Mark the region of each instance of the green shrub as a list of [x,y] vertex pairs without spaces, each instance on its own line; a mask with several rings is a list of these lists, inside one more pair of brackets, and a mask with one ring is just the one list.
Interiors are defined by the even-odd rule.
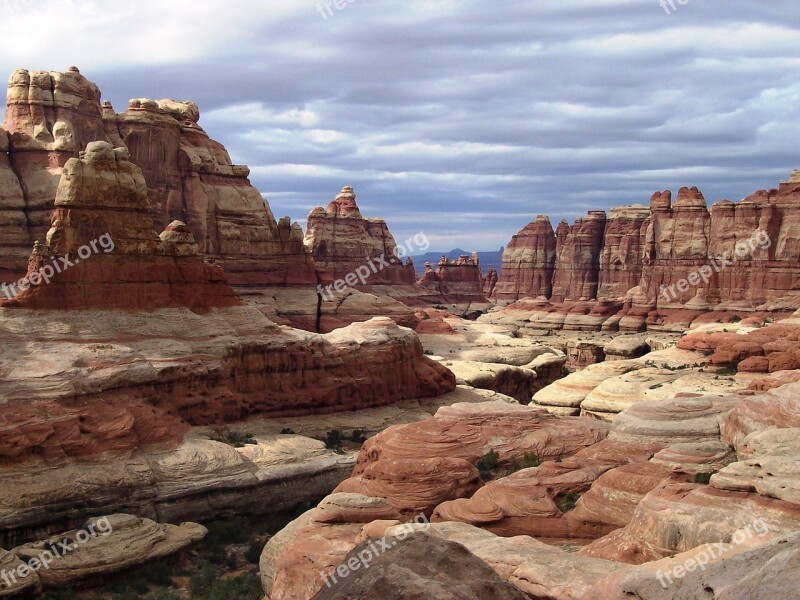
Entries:
[[557,506],[562,513],[568,512],[574,509],[578,500],[581,495],[574,493],[570,492],[568,493],[556,498],[555,502]]
[[523,458],[522,465],[521,465],[523,469],[528,468],[534,468],[540,466],[540,461],[536,453],[525,453]]
[[499,466],[499,455],[495,450],[491,450],[477,461],[476,466],[481,474],[481,478],[485,480],[487,479],[491,479],[493,475],[492,472]]
[[258,443],[252,433],[241,434],[239,433],[225,429],[223,430],[215,430],[209,437],[210,439],[227,444],[235,448],[240,448],[246,445],[257,445]]
[[194,587],[191,590],[191,596],[192,600],[260,600],[264,594],[259,577],[254,571],[237,577],[232,579],[220,579],[216,577],[206,586],[202,589]]
[[717,471],[709,473],[697,473],[694,477],[692,481],[698,484],[708,485],[712,476]]
[[217,580],[218,576],[216,571],[210,563],[205,563],[199,572],[191,578],[189,586],[190,594],[193,599],[202,599],[204,594],[211,588],[213,583]]
[[736,375],[738,372],[738,368],[739,360],[732,360],[725,366],[721,368],[718,372],[721,375]]
[[742,318],[741,317],[737,315],[733,315],[729,320],[730,323],[736,323],[741,322]]
[[351,435],[351,441],[358,443],[363,443],[367,441],[366,431],[359,429],[354,429]]
[[285,428],[281,430],[281,434],[284,435],[294,435],[295,433],[296,432],[292,429],[290,428]]
[[253,564],[259,564],[261,555],[265,545],[263,541],[256,540],[251,543],[245,553],[245,557],[247,561]]
[[75,592],[70,588],[60,588],[49,591],[44,595],[43,600],[74,600],[76,597]]
[[333,430],[328,432],[324,441],[327,448],[333,450],[339,451],[342,450],[342,432],[338,430]]
[[248,542],[250,538],[251,526],[249,520],[245,517],[237,517],[227,520],[219,520],[207,524],[208,533],[205,539],[205,544],[208,551],[211,561],[217,564],[221,564],[227,560],[227,554],[224,550],[225,546],[232,544],[242,544]]

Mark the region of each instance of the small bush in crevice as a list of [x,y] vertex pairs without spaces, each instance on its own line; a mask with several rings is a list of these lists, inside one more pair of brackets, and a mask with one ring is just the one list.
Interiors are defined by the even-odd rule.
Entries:
[[699,484],[708,485],[712,476],[716,473],[716,471],[708,473],[697,473],[692,480],[693,483]]
[[574,509],[578,500],[581,495],[571,492],[559,496],[554,500],[557,506],[562,513],[568,512]]

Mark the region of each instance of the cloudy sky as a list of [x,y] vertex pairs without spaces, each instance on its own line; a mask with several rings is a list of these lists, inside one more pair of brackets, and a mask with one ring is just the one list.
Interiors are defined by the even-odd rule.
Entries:
[[63,70],[75,64],[121,112],[131,97],[193,99],[201,106],[201,126],[228,147],[234,161],[251,166],[253,184],[266,195],[277,217],[288,214],[303,224],[311,207],[328,203],[343,185],[354,185],[363,214],[385,218],[398,241],[424,230],[435,249],[497,250],[538,213],[571,220],[589,210],[647,201],[654,190],[697,184],[709,200],[739,199],[759,188],[773,187],[800,163],[797,147],[800,100],[800,14],[795,1],[688,0],[663,7],[655,0],[336,0],[341,9],[311,0],[138,0],[132,3],[85,0],[0,0],[0,74],[17,68]]

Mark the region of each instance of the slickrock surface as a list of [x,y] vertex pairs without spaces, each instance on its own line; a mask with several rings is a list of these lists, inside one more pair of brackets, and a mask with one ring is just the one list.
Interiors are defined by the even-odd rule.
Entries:
[[345,280],[348,275],[356,273],[362,267],[366,283],[362,283],[353,275],[354,283],[347,282],[350,287],[386,284],[414,284],[416,277],[413,264],[407,264],[396,255],[397,244],[383,219],[364,219],[356,203],[356,196],[352,187],[345,187],[325,209],[321,207],[314,208],[309,214],[304,242],[318,267],[325,270],[336,280]]
[[530,489],[519,493],[529,497],[523,504],[539,511],[544,522],[559,512],[552,499],[579,486],[582,480],[572,472],[573,466],[566,458],[585,448],[595,444],[607,436],[607,426],[598,421],[579,419],[558,419],[545,412],[503,402],[459,404],[441,408],[433,419],[388,429],[367,441],[362,450],[352,477],[338,486],[337,491],[358,493],[369,496],[386,498],[402,518],[423,512],[438,521],[463,519],[455,518],[463,501],[446,502],[460,498],[469,506],[468,512],[481,514],[476,520],[483,524],[504,521],[495,528],[511,531],[518,527],[513,510],[507,513],[490,507],[481,500],[494,484],[481,489],[478,473],[472,465],[490,451],[497,452],[499,465],[507,465],[527,454],[538,456],[542,460],[565,457],[564,463],[550,463],[552,472],[541,476],[549,482],[540,486],[539,499]]
[[361,451],[353,476],[360,476],[369,468],[374,468],[384,461],[415,461],[425,458],[448,458],[474,462],[491,450],[497,452],[499,464],[503,464],[532,452],[543,459],[570,455],[605,438],[608,432],[608,426],[598,421],[577,418],[559,419],[543,411],[499,401],[476,404],[457,404],[439,409],[434,418],[420,422],[390,428],[367,441]]
[[[383,317],[356,324],[324,336],[274,326],[254,308],[238,307],[198,315],[184,308],[137,315],[118,312],[35,312],[9,308],[0,312],[0,327],[4,340],[0,364],[5,375],[0,385],[0,395],[16,409],[2,414],[6,433],[0,445],[0,454],[19,461],[37,455],[54,461],[64,457],[91,458],[108,449],[124,452],[150,444],[170,444],[184,434],[180,421],[200,425],[233,421],[258,413],[281,416],[334,412],[396,403],[402,399],[436,396],[455,388],[454,377],[444,367],[424,356],[416,335]],[[61,332],[49,327],[49,323],[60,323]]]
[[[303,244],[302,230],[286,218],[276,221],[260,193],[249,184],[247,167],[234,165],[224,147],[209,138],[198,124],[200,113],[195,103],[141,99],[132,100],[127,111],[118,115],[107,102],[101,105],[99,88],[72,67],[67,73],[18,70],[9,79],[4,128],[8,135],[0,134],[0,202],[0,228],[12,223],[20,225],[14,234],[0,237],[0,253],[4,258],[0,281],[18,280],[25,274],[27,256],[34,241],[43,242],[49,226],[57,189],[64,166],[91,142],[101,141],[129,150],[133,161],[144,173],[151,216],[159,232],[176,219],[186,223],[199,247],[199,252],[224,267],[231,283],[238,285],[317,285],[316,267]],[[6,167],[9,158],[13,173]]]
[[706,544],[730,542],[738,530],[754,529],[754,523],[765,522],[765,534],[761,536],[760,543],[800,530],[800,507],[754,494],[732,492],[718,489],[711,485],[671,482],[664,482],[648,494],[638,505],[631,521],[627,526],[604,537],[583,548],[579,554],[635,564],[656,560]]
[[[399,525],[380,520],[366,526],[352,525],[315,525],[311,511],[292,524],[267,545],[261,559],[261,573],[267,597],[273,600],[286,600],[312,597],[318,589],[320,599],[348,580],[357,576],[354,571],[340,583],[334,583],[335,569],[341,564],[347,564],[348,557],[358,553],[355,549],[359,543],[377,548],[381,556],[406,556],[424,564],[428,558],[404,551],[401,538],[422,536],[458,544],[476,558],[488,565],[501,580],[510,583],[526,597],[545,597],[557,600],[579,600],[584,598],[593,585],[621,569],[632,569],[624,564],[575,555],[525,536],[505,538],[463,523],[414,523]],[[471,572],[462,572],[454,567],[444,571],[460,573],[460,582],[472,582]],[[384,584],[391,575],[376,577],[376,585]],[[382,542],[396,549],[396,555],[390,549],[381,554]],[[459,555],[461,563],[470,562],[469,555]],[[485,571],[480,570],[475,585],[483,580]],[[323,573],[332,584],[330,589],[324,584]],[[424,589],[420,598],[429,597]],[[275,561],[276,549],[280,557]],[[482,594],[481,598],[495,597]]]
[[633,404],[641,401],[672,398],[688,394],[722,395],[747,389],[753,377],[720,375],[715,368],[705,369],[708,359],[703,353],[671,348],[648,353],[636,359],[610,361],[593,364],[542,389],[533,396],[532,406],[540,407],[558,415],[583,415],[610,421],[614,416]]
[[17,547],[10,551],[26,561],[38,557],[49,547],[64,548],[57,543],[68,540],[72,551],[52,561],[48,568],[38,570],[35,575],[46,588],[73,586],[87,580],[126,570],[155,560],[164,559],[203,539],[208,531],[203,526],[193,523],[184,523],[179,526],[159,523],[125,514],[115,514],[86,522],[84,530],[98,532],[83,544],[80,540],[85,537],[76,530],[60,534],[46,540]]
[[[625,600],[634,597],[650,600],[695,600],[702,597],[711,600],[770,600],[774,598],[790,598],[797,594],[796,574],[800,568],[800,534],[792,534],[751,549],[746,545],[738,546],[723,544],[721,548],[716,544],[679,554],[673,557],[646,564],[633,569],[619,570],[607,578],[598,582],[588,593],[587,597],[602,598],[606,600]],[[698,560],[704,563],[703,568],[698,568]]]
[[[378,598],[390,600],[406,600],[414,598],[424,598],[432,600],[483,600],[489,598],[500,600],[525,600],[530,597],[501,578],[492,568],[460,544],[437,537],[417,533],[403,539],[392,540],[392,548],[376,556],[372,556],[367,568],[359,570],[323,589],[314,596],[314,600],[344,600],[352,598]],[[374,554],[370,546],[373,540],[366,540],[354,548],[341,563],[346,564],[349,560],[358,561],[359,555]]]
[[426,319],[416,328],[426,351],[455,373],[458,382],[477,388],[491,390],[510,396],[527,405],[534,393],[560,378],[566,357],[563,352],[550,345],[515,338],[507,328],[502,326],[480,324],[455,317],[434,309],[427,309],[423,315]]
[[504,265],[493,294],[500,301],[526,301],[510,309],[540,313],[539,322],[555,328],[581,328],[607,331],[686,330],[691,324],[774,312],[786,315],[800,307],[799,272],[792,254],[798,247],[800,236],[796,223],[800,204],[800,178],[794,177],[773,190],[757,192],[738,203],[722,200],[709,209],[702,193],[696,188],[681,188],[673,204],[671,191],[654,193],[648,209],[639,205],[613,208],[607,218],[602,211],[592,211],[571,226],[563,221],[554,233],[546,217],[539,216],[511,240],[504,254]]

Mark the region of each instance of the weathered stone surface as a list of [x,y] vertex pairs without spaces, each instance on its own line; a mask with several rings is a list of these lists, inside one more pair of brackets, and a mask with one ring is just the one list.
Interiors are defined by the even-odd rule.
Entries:
[[424,457],[416,460],[400,459],[386,459],[371,463],[363,467],[359,464],[351,478],[343,482],[336,488],[335,492],[352,493],[370,497],[385,498],[395,512],[384,514],[382,518],[407,518],[423,513],[427,515],[431,514],[436,506],[445,501],[471,495],[481,486],[481,480],[477,469],[469,462],[460,458]]
[[[4,340],[0,360],[5,377],[0,382],[0,395],[13,410],[3,412],[4,434],[0,443],[0,454],[21,461],[36,454],[54,462],[64,457],[91,458],[106,450],[124,453],[149,444],[171,444],[185,432],[181,420],[196,426],[238,420],[257,413],[279,416],[334,412],[395,403],[404,398],[433,397],[455,388],[455,377],[441,365],[424,356],[417,336],[384,317],[356,324],[322,336],[275,326],[252,307],[233,307],[198,315],[186,309],[170,309],[135,315],[119,311],[84,312],[0,310],[0,333]],[[382,365],[366,371],[364,365]]]
[[[326,271],[336,280],[344,280],[350,275],[355,283],[346,282],[350,286],[368,290],[371,285],[392,284],[413,284],[416,278],[413,264],[406,265],[396,254],[397,245],[384,220],[364,218],[360,213],[353,188],[346,186],[326,208],[316,207],[309,214],[304,243],[318,266]],[[364,283],[355,274],[364,272]]]
[[724,423],[723,432],[723,440],[738,449],[749,434],[773,428],[800,428],[800,383],[792,383],[769,391],[765,394],[746,398],[733,410]]
[[267,598],[272,598],[272,588],[276,575],[276,564],[279,557],[297,538],[300,533],[310,525],[314,510],[313,508],[291,522],[276,534],[272,536],[263,550],[259,562],[259,575]]
[[524,297],[550,297],[552,292],[552,279],[555,268],[556,254],[556,237],[548,217],[540,215],[513,237],[504,251],[501,275],[495,287],[494,296],[499,300],[518,300]]
[[9,144],[8,136],[5,130],[0,127],[0,249],[3,259],[0,263],[0,281],[9,281],[18,279],[25,271],[30,250],[33,243],[28,228],[25,197],[17,174],[12,168],[8,154]]
[[[553,281],[552,299],[556,302],[567,300],[588,300],[596,298],[599,280],[600,262],[604,231],[607,219],[604,211],[590,211],[587,217],[577,219],[566,234],[557,235],[556,264]],[[562,231],[567,222],[562,222],[558,229]]]
[[460,544],[422,533],[417,533],[403,539],[397,538],[389,540],[391,548],[377,555],[370,545],[372,540],[364,541],[353,549],[342,562],[359,561],[359,554],[370,556],[369,568],[358,569],[341,580],[333,573],[329,582],[336,581],[329,587],[325,587],[314,596],[314,600],[343,600],[351,598],[384,598],[388,600],[404,600],[416,598],[435,600],[482,600],[488,598],[500,600],[524,600],[529,597],[514,586],[504,580],[488,565]]
[[[796,223],[800,202],[800,181],[794,178],[769,191],[759,191],[738,203],[719,201],[709,210],[702,193],[696,188],[681,187],[674,203],[670,192],[658,192],[652,196],[649,208],[633,206],[613,208],[607,221],[602,213],[592,210],[588,219],[578,219],[572,227],[563,221],[555,233],[557,252],[556,264],[542,260],[526,260],[539,249],[548,248],[542,237],[546,217],[539,217],[512,240],[506,252],[508,258],[495,289],[499,300],[519,300],[526,295],[555,303],[546,312],[556,313],[548,320],[553,327],[567,327],[568,320],[557,321],[556,314],[569,315],[582,302],[593,302],[592,315],[605,313],[608,319],[588,319],[586,308],[581,306],[584,316],[580,326],[604,331],[681,330],[692,324],[762,312],[792,313],[800,304],[799,272],[790,257],[800,238]],[[772,368],[795,364],[796,357],[785,357]]]
[[597,298],[602,301],[624,301],[630,289],[639,285],[642,273],[642,256],[650,212],[649,208],[639,205],[614,208],[611,210],[605,228],[600,259],[599,287],[597,293]]
[[788,503],[800,505],[800,428],[788,428],[786,429],[770,429],[752,433],[743,440],[738,451],[740,460],[728,465],[713,477],[713,484],[716,488],[736,491],[757,492],[764,496],[776,498]]
[[629,523],[637,506],[644,496],[670,475],[671,471],[667,467],[651,462],[635,462],[606,471],[594,482],[589,490],[580,497],[573,512],[570,516],[577,521],[592,523],[612,525],[623,527]]
[[565,416],[579,414],[581,405],[589,393],[607,379],[643,368],[643,364],[630,361],[613,361],[590,365],[580,371],[573,373],[534,394],[531,406],[541,407],[555,414]]
[[[12,552],[27,562],[38,557],[50,546],[59,548],[58,543],[67,539],[73,550],[52,561],[47,569],[41,569],[36,573],[45,587],[61,587],[78,585],[83,581],[126,570],[148,562],[168,557],[203,539],[208,531],[203,526],[193,523],[184,523],[179,526],[159,523],[125,514],[117,514],[91,520],[86,523],[83,534],[78,530],[62,533],[46,540],[14,548]],[[88,537],[88,541],[80,542],[84,537]]]
[[438,303],[467,305],[466,310],[475,302],[478,308],[487,302],[484,291],[485,283],[482,276],[477,255],[464,255],[453,261],[443,255],[435,271],[430,263],[425,264],[425,272],[421,279],[417,282],[421,299],[434,304]]
[[[51,221],[50,214],[64,164],[93,141],[110,141],[104,129],[100,104],[100,92],[97,86],[81,75],[77,68],[73,67],[64,73],[17,69],[9,78],[4,126],[9,135],[9,159],[19,182],[11,190],[21,185],[27,224],[27,241],[31,244],[36,240],[43,241]],[[25,262],[19,262],[14,265],[10,279],[18,279],[25,274]],[[7,243],[12,242],[3,238],[1,247],[4,254]],[[18,253],[14,253],[16,259],[21,258]]]
[[[115,149],[108,142],[91,142],[81,156],[67,161],[56,196],[51,228],[47,235],[47,246],[37,245],[29,262],[27,278],[31,285],[1,305],[14,308],[73,310],[110,309],[151,310],[161,308],[186,307],[197,310],[238,305],[242,303],[227,284],[221,270],[208,266],[192,253],[193,240],[188,230],[176,239],[177,225],[161,239],[154,231],[147,198],[145,182],[140,170],[131,162],[125,148]],[[75,264],[62,266],[61,257],[71,257]],[[45,269],[49,269],[49,281],[44,278]]]
[[[109,103],[100,104],[100,90],[72,67],[67,73],[16,70],[9,81],[5,126],[9,134],[10,161],[19,181],[2,187],[11,198],[0,197],[0,212],[6,205],[17,212],[21,199],[28,226],[13,236],[0,238],[0,251],[12,260],[0,280],[17,280],[26,273],[21,246],[44,240],[63,166],[91,142],[101,141],[129,149],[133,162],[143,170],[152,219],[160,231],[175,219],[186,223],[198,244],[200,253],[221,265],[234,285],[317,285],[317,274],[312,258],[304,248],[302,230],[286,218],[277,222],[259,192],[248,183],[248,168],[232,164],[225,147],[209,138],[198,124],[200,112],[195,103],[141,99],[132,100],[127,111],[117,116]],[[24,192],[21,196],[15,190],[21,187]],[[0,161],[0,178],[4,170]]]
[[772,500],[758,495],[720,490],[708,485],[672,482],[664,482],[646,496],[638,505],[631,521],[626,527],[597,540],[581,550],[579,554],[637,564],[656,560],[706,544],[731,541],[738,530],[749,530],[751,539],[754,531],[763,530],[759,544],[800,529],[800,507],[777,500]]
[[715,473],[736,460],[736,454],[730,446],[720,441],[705,441],[707,442],[684,443],[674,444],[657,453],[650,461],[654,464],[661,465],[675,472],[686,473],[690,475]]
[[[598,582],[588,593],[587,597],[595,597],[610,600],[623,600],[634,597],[650,600],[695,600],[702,597],[711,600],[769,600],[775,598],[789,598],[796,594],[796,574],[800,566],[800,534],[795,533],[769,542],[751,549],[747,546],[739,547],[723,543],[724,553],[720,554],[720,546],[714,544],[628,570],[619,570],[607,578]],[[698,560],[705,564],[698,570]]]

